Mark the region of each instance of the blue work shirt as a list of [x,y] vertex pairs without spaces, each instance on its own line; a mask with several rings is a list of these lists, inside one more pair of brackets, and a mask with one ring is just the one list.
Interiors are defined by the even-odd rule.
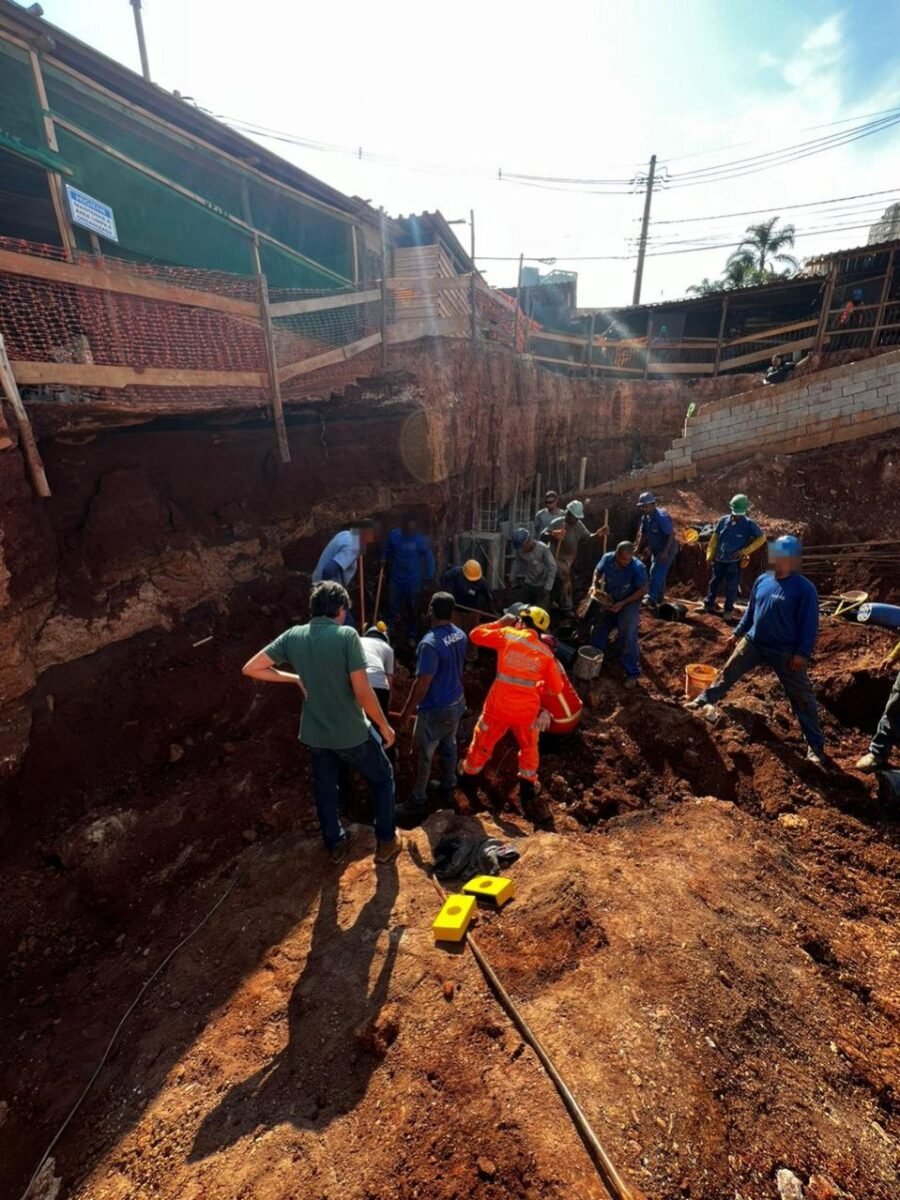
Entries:
[[598,562],[596,570],[605,583],[606,593],[617,603],[648,583],[648,574],[645,566],[637,557],[633,558],[627,566],[620,566],[616,561],[615,552],[608,552]]
[[346,587],[354,579],[361,550],[359,532],[345,529],[336,534],[329,542],[320,557],[311,578],[314,583],[322,581],[326,568],[332,567],[332,577],[335,566],[340,572],[340,582]]
[[650,548],[654,555],[660,554],[665,548],[673,532],[673,522],[667,511],[658,507],[642,517],[640,531],[641,535],[645,537]]
[[435,563],[429,539],[419,532],[407,534],[397,527],[389,532],[384,554],[391,582],[398,585],[415,586],[421,585],[424,579],[433,579],[435,572]]
[[817,638],[819,620],[818,593],[813,583],[799,573],[792,573],[779,581],[771,572],[760,576],[753,585],[748,606],[735,631],[735,637],[746,636],[762,649],[810,658]]
[[720,562],[733,561],[740,558],[742,551],[752,542],[762,536],[760,528],[755,522],[742,515],[733,520],[729,514],[721,518],[715,528],[717,539],[715,561]]
[[418,646],[416,676],[431,675],[432,679],[428,691],[418,707],[418,711],[427,711],[447,708],[462,698],[464,694],[462,679],[468,639],[465,633],[452,623],[437,625],[423,637]]

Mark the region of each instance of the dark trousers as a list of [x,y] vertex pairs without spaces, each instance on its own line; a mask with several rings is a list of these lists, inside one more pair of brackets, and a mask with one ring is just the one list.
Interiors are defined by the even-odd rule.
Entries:
[[416,638],[418,634],[423,586],[421,582],[405,583],[390,581],[388,589],[388,624],[393,629],[399,618],[405,621],[405,632],[411,638]]
[[892,748],[900,742],[900,672],[894,683],[884,710],[869,748],[871,754],[879,759],[888,759]]
[[716,682],[701,693],[700,701],[714,704],[724,697],[743,676],[760,665],[765,665],[774,671],[784,689],[807,743],[817,752],[822,752],[825,739],[819,724],[816,700],[807,670],[792,671],[788,667],[789,653],[763,649],[744,636],[733,652]]
[[420,809],[425,807],[428,782],[435,753],[439,750],[442,770],[441,786],[445,792],[452,793],[456,787],[457,747],[457,732],[460,721],[465,712],[466,702],[463,697],[448,707],[420,712],[416,716],[414,739],[416,751],[416,772],[412,795],[413,805]]
[[346,835],[341,822],[339,803],[339,787],[343,766],[359,772],[369,783],[373,803],[375,836],[379,842],[389,842],[395,837],[394,808],[395,793],[393,770],[376,732],[370,728],[368,739],[360,745],[346,749],[311,748],[315,802],[325,845],[330,851],[338,847]]
[[740,561],[713,561],[708,593],[705,599],[705,607],[710,608],[714,607],[720,590],[724,587],[724,610],[726,614],[732,612],[738,594],[740,582]]

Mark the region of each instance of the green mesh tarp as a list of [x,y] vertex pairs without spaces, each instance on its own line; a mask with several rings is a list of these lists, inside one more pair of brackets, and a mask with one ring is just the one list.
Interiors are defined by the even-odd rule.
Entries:
[[36,97],[31,67],[26,52],[6,42],[0,41],[0,129],[32,147],[45,147],[39,108]]

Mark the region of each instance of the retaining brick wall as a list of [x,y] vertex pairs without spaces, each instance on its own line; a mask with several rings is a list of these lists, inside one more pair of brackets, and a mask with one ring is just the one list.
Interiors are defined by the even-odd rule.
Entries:
[[888,354],[804,376],[786,384],[763,388],[705,404],[687,424],[685,435],[674,440],[662,460],[644,471],[603,484],[602,492],[657,486],[694,478],[698,469],[738,460],[764,448],[777,453],[793,453],[861,439],[900,426],[900,350]]

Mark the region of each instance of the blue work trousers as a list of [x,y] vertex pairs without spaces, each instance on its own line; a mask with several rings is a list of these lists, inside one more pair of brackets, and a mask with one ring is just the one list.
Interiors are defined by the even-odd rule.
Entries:
[[666,578],[673,561],[672,557],[665,559],[653,552],[649,573],[648,597],[651,602],[657,605],[663,601],[665,594]]
[[749,637],[743,637],[728,660],[717,680],[700,695],[701,703],[717,704],[745,674],[763,664],[774,671],[785,692],[808,745],[819,754],[823,750],[825,739],[819,723],[817,705],[811,682],[806,668],[794,672],[788,668],[790,653],[765,649],[756,645]]
[[705,599],[705,606],[710,609],[714,607],[720,590],[724,585],[724,613],[732,613],[738,593],[740,582],[740,561],[713,561],[708,593]]
[[408,637],[415,639],[418,635],[423,586],[421,580],[410,582],[397,582],[390,580],[388,591],[388,624],[393,629],[398,619],[405,621],[405,631]]
[[458,701],[447,707],[417,713],[413,740],[416,750],[416,771],[411,800],[416,807],[424,807],[434,754],[439,750],[442,776],[440,781],[442,789],[448,793],[454,792],[457,780],[457,734],[459,723],[466,710],[466,702],[463,696]]
[[640,674],[638,633],[640,614],[640,603],[632,602],[616,613],[605,612],[594,629],[591,645],[600,650],[604,650],[612,630],[617,630],[617,642],[621,662],[627,676],[636,677]]
[[338,749],[310,747],[312,759],[314,793],[317,812],[325,845],[330,850],[337,848],[346,836],[341,821],[339,807],[339,786],[343,767],[358,771],[369,783],[373,804],[375,836],[379,842],[391,842],[396,834],[394,817],[395,793],[393,769],[376,732],[370,728],[368,738],[362,744],[346,749]]
[[898,673],[876,731],[869,748],[870,753],[876,758],[882,760],[887,760],[890,756],[891,749],[900,742],[900,673]]

